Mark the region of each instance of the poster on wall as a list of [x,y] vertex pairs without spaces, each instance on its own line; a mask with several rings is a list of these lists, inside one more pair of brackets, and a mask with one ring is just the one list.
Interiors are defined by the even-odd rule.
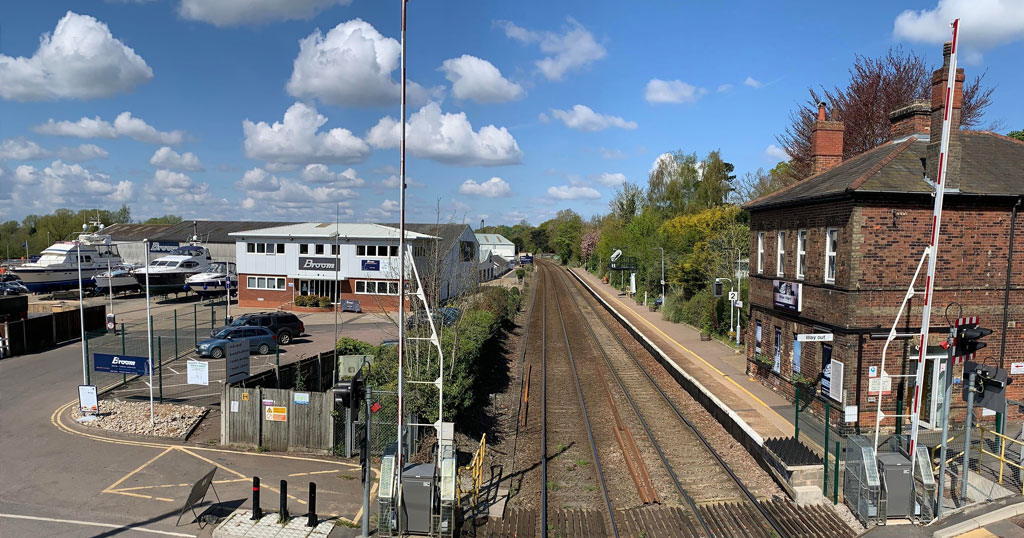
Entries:
[[837,402],[842,402],[844,368],[844,364],[841,362],[833,359],[831,362],[831,378],[828,397]]
[[795,339],[793,343],[793,369],[794,373],[801,373],[801,340]]
[[756,320],[755,337],[755,354],[761,354],[762,336],[762,323],[760,320]]
[[782,329],[776,326],[775,331],[773,371],[778,374],[781,370],[781,359],[782,337]]
[[822,344],[822,372],[823,376],[820,384],[822,396],[829,396],[830,394],[831,375],[832,369],[831,365],[832,345],[828,344]]
[[774,307],[796,312],[802,311],[802,284],[778,280],[773,280],[773,305]]

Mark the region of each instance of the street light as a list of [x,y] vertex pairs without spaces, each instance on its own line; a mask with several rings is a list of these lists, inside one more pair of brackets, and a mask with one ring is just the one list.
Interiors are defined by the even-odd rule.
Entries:
[[[731,295],[734,290],[734,283],[732,279],[726,278],[716,278],[714,283],[718,284],[724,281],[729,281],[730,285],[730,295]],[[730,329],[733,327],[733,307],[735,303],[730,296]]]
[[[737,253],[736,263],[737,263],[736,275],[737,282],[736,286],[741,295],[742,286],[741,283],[742,279],[741,274],[741,249],[737,247],[725,247],[724,250],[733,251],[734,249]],[[736,306],[736,301],[731,301],[731,308],[735,306],[737,310],[735,330],[736,344],[740,344],[741,310],[742,312],[741,306]]]

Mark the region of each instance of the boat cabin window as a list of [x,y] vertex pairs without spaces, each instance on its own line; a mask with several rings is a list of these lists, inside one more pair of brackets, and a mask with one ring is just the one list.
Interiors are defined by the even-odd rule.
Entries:
[[184,261],[179,264],[179,267],[186,269],[190,269],[198,267],[199,263],[192,261]]

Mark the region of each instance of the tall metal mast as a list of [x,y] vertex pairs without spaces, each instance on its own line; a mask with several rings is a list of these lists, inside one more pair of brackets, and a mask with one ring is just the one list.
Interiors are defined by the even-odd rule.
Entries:
[[911,477],[915,476],[914,471],[916,460],[914,456],[918,438],[919,429],[921,396],[932,305],[941,221],[947,171],[947,165],[956,77],[959,19],[952,21],[953,34],[944,104],[943,119],[937,178],[935,178],[935,191],[933,215],[933,225],[929,249],[920,336],[920,350],[917,367],[913,402],[911,411],[912,425],[909,453],[911,466]]
[[[398,344],[397,348],[398,358],[397,431],[396,473],[397,513],[401,514],[402,491],[404,420],[404,377],[406,278],[405,259],[405,197],[406,175],[406,18],[407,0],[401,0],[401,126],[399,202],[400,206],[399,241],[400,263],[398,317]],[[399,518],[399,533],[401,533],[401,518]]]

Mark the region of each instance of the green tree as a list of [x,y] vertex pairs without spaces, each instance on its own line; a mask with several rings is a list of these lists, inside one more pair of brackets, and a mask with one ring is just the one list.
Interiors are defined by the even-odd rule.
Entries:
[[695,153],[685,154],[680,150],[671,153],[667,153],[658,158],[654,168],[649,175],[647,194],[647,205],[666,217],[684,213],[687,207],[694,197],[699,183],[698,161]]
[[165,215],[163,216],[150,218],[143,222],[145,224],[177,224],[183,221],[182,216],[173,215]]
[[1024,141],[1024,129],[1021,130],[1013,131],[1012,131],[1007,134],[1008,137],[1023,141]]
[[644,190],[635,184],[627,181],[617,187],[614,195],[612,199],[609,203],[611,214],[622,223],[627,224],[640,212],[644,204]]
[[709,153],[707,157],[702,161],[702,172],[698,183],[694,191],[693,199],[686,209],[689,213],[715,207],[724,204],[733,190],[733,181],[737,176],[733,174],[734,165],[722,160],[720,150],[716,150]]
[[111,214],[111,220],[108,224],[122,223],[123,224],[131,223],[131,212],[130,207],[126,204],[122,204],[121,208]]

